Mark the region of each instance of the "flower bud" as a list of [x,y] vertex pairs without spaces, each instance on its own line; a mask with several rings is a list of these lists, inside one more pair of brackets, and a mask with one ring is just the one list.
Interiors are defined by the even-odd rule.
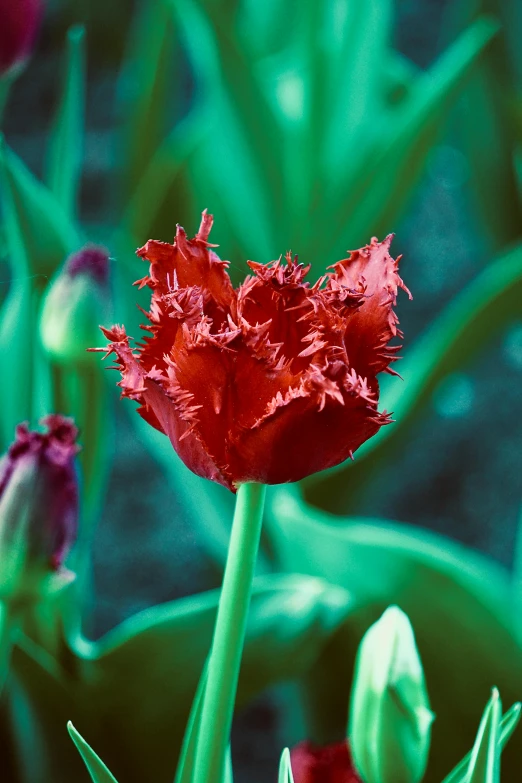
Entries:
[[17,426],[16,439],[0,463],[0,599],[17,600],[37,597],[46,591],[55,589],[67,579],[67,572],[62,565],[76,537],[78,518],[78,487],[74,459],[78,449],[76,442],[77,431],[71,420],[58,415],[50,415],[41,422],[47,426],[47,433],[31,432],[25,424]]
[[361,783],[359,778],[353,767],[347,742],[343,741],[324,746],[317,746],[306,740],[293,747],[290,752],[290,760],[293,779],[293,783]]
[[43,14],[44,5],[42,0],[0,0],[0,76],[11,74],[22,67],[24,63],[31,53],[40,25]]
[[355,766],[364,783],[418,783],[424,774],[429,752],[431,725],[434,716],[430,710],[422,666],[416,646],[413,631],[407,616],[397,607],[391,606],[366,633],[361,643],[357,657],[350,709],[349,728],[350,745]]
[[84,362],[92,359],[86,350],[99,340],[99,324],[105,320],[109,312],[109,259],[107,249],[92,245],[88,245],[68,258],[63,268],[51,283],[45,295],[41,314],[40,331],[43,346],[53,360],[57,362]]

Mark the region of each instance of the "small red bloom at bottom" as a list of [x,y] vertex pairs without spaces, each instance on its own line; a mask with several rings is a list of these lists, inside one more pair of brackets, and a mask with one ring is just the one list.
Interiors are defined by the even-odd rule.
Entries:
[[290,755],[294,783],[362,783],[353,767],[347,742],[343,741],[322,747],[316,746],[310,742],[305,741],[292,748]]

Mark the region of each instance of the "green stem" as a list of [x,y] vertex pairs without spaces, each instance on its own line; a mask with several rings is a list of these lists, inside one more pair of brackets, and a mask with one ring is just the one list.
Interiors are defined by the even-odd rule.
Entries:
[[193,779],[199,783],[222,783],[225,761],[229,739],[243,647],[254,572],[259,545],[266,486],[254,483],[247,483],[240,486],[238,491],[227,560],[208,667],[207,683],[204,696],[197,744]]
[[14,636],[18,627],[18,620],[14,615],[8,602],[2,600],[0,603],[0,694],[2,693],[9,671]]

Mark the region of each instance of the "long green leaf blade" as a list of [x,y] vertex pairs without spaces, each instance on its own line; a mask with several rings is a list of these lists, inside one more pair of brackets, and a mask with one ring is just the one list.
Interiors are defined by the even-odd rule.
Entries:
[[81,174],[83,150],[85,90],[85,29],[80,26],[74,26],[67,33],[67,61],[61,97],[48,146],[47,169],[46,182],[68,217],[73,220],[76,214],[77,200]]
[[285,748],[282,753],[279,768],[278,783],[294,783],[294,780],[291,766],[290,753],[288,748]]
[[93,783],[117,783],[116,779],[112,774],[104,763],[78,732],[70,721],[67,726],[69,734],[79,752],[92,779]]

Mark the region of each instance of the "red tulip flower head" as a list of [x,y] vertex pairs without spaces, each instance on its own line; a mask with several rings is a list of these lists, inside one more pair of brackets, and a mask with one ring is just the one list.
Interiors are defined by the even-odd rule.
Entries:
[[43,14],[44,4],[42,0],[0,0],[0,76],[16,69],[22,65],[31,53],[40,25]]
[[154,427],[167,434],[181,459],[197,474],[223,484],[233,491],[243,482],[274,484],[295,481],[343,461],[391,419],[377,409],[379,388],[376,374],[389,369],[399,348],[388,344],[399,333],[393,307],[399,287],[405,288],[389,253],[391,235],[380,244],[376,239],[337,264],[313,286],[304,280],[309,270],[290,255],[266,265],[248,262],[253,274],[234,290],[227,272],[228,264],[217,257],[208,241],[213,218],[204,212],[196,238],[190,240],[179,226],[173,244],[150,240],[137,253],[150,262],[150,272],[138,284],[152,289],[147,338],[133,350],[123,326],[103,330],[122,376],[122,394],[140,402],[139,414]]
[[353,768],[347,743],[341,742],[322,747],[316,746],[309,742],[303,742],[293,747],[290,753],[290,759],[294,783],[361,783],[360,779]]

